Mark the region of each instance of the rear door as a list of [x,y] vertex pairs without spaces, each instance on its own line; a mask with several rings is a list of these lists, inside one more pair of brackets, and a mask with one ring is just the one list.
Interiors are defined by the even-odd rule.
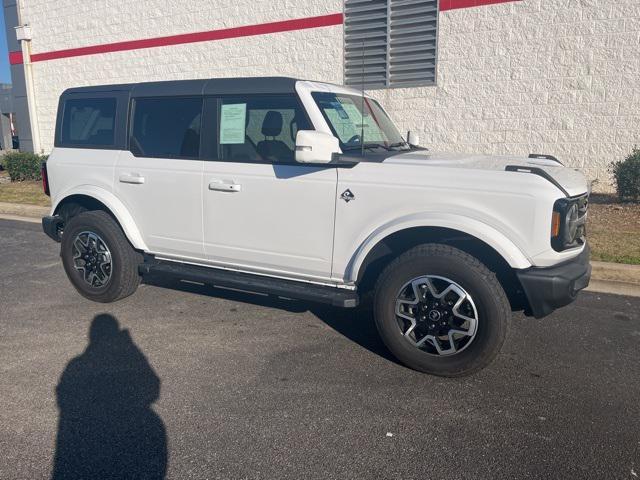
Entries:
[[48,162],[48,171],[54,200],[58,200],[58,196],[80,185],[89,185],[98,187],[107,191],[112,191],[114,170],[119,154],[126,145],[126,128],[129,96],[128,92],[116,91],[93,91],[89,93],[77,93],[65,94],[61,97],[56,127],[55,142],[55,149],[52,153]]
[[115,191],[132,214],[150,251],[163,256],[204,260],[202,218],[202,195],[201,188],[203,163],[200,157],[200,136],[203,101],[200,96],[182,97],[134,98],[131,106],[129,150],[121,153],[115,171]]
[[206,146],[209,161],[204,162],[203,189],[204,246],[207,257],[214,264],[278,275],[325,280],[329,279],[331,272],[337,177],[336,167],[302,165],[295,162],[295,139],[298,129],[310,129],[310,123],[296,96],[292,95],[250,95],[207,99],[205,114]]

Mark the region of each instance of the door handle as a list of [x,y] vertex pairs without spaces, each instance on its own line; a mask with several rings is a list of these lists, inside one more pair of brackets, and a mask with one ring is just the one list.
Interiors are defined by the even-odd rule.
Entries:
[[122,174],[119,176],[119,180],[121,183],[136,184],[144,184],[145,180],[146,179],[142,176],[138,174]]
[[208,186],[209,190],[217,191],[230,192],[241,192],[241,185],[230,182],[218,180],[215,180],[210,182]]

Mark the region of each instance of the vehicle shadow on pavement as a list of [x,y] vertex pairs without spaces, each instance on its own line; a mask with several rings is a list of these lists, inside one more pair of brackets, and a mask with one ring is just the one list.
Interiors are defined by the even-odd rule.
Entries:
[[70,361],[62,374],[56,389],[56,398],[60,412],[52,479],[56,480],[91,479],[122,479],[127,478],[164,479],[167,467],[167,441],[164,423],[151,407],[160,395],[160,380],[143,353],[134,343],[128,330],[120,328],[116,318],[107,314],[100,314],[93,319],[89,333],[89,343],[84,352]]
[[315,316],[328,326],[351,341],[373,353],[389,361],[402,365],[391,353],[384,344],[376,328],[372,311],[368,308],[362,307],[346,309],[347,308],[332,308],[321,304],[310,309]]
[[180,281],[174,278],[149,274],[144,276],[143,280],[145,284],[162,288],[166,288],[260,306],[278,309],[294,313],[310,312],[325,324],[351,341],[375,354],[395,363],[401,365],[389,351],[383,343],[375,327],[371,310],[367,308],[347,309],[317,304],[296,300],[288,300],[272,296],[256,294],[248,292],[218,288],[212,286]]

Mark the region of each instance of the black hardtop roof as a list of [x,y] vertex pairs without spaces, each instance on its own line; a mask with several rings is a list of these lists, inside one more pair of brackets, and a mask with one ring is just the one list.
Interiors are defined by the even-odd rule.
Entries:
[[71,88],[64,91],[62,95],[101,93],[114,92],[129,93],[131,97],[168,96],[197,95],[225,95],[258,93],[263,94],[295,93],[295,84],[299,79],[287,77],[241,77],[239,78],[226,78],[183,80],[105,85]]

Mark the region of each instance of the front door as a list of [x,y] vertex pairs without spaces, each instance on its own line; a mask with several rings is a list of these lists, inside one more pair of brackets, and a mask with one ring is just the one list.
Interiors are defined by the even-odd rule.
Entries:
[[218,265],[282,276],[326,280],[331,276],[331,270],[337,179],[337,169],[329,167],[307,166],[295,163],[295,137],[298,129],[309,129],[309,123],[295,96],[265,96],[227,97],[208,102],[207,115],[215,116],[216,139],[215,160],[205,162],[202,189],[203,194],[204,248],[209,261]]
[[134,100],[130,141],[130,151],[122,152],[115,170],[115,191],[131,213],[150,251],[161,256],[186,258],[205,260],[202,239],[202,195],[201,190],[203,163],[199,158],[202,98],[138,98]]

